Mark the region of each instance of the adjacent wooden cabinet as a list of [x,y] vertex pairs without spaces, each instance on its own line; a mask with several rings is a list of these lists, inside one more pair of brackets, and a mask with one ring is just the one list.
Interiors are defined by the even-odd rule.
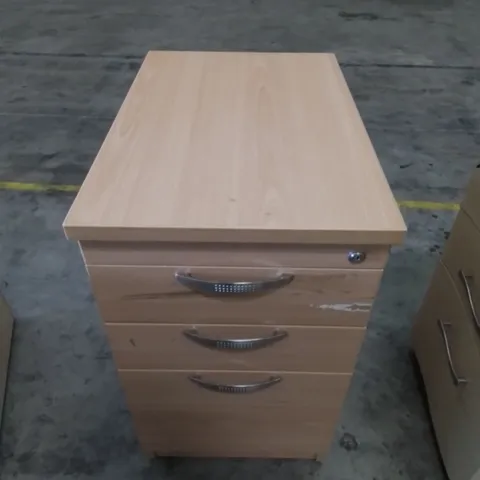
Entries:
[[14,321],[8,306],[2,295],[0,293],[0,431],[2,424],[2,416],[7,385],[8,369],[13,331]]
[[406,228],[334,55],[329,54],[149,52],[64,223],[67,236],[79,242],[141,445],[150,453],[165,455],[319,458],[328,450],[391,245],[401,243]]
[[467,189],[467,193],[465,198],[462,204],[462,210],[469,216],[476,227],[480,229],[480,164],[472,175],[469,182]]
[[432,419],[445,468],[451,480],[478,480],[480,476],[480,456],[478,452],[478,444],[480,437],[480,233],[478,220],[480,220],[480,169],[472,176],[465,200],[456,219],[442,257],[438,265],[414,324],[413,335],[413,344],[425,385]]

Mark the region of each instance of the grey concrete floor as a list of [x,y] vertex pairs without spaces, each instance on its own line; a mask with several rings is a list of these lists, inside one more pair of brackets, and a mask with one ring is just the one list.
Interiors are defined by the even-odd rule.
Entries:
[[[340,0],[323,2],[316,0],[136,0],[14,0],[0,2],[0,181],[80,184],[147,50],[154,49],[262,50],[267,51],[333,51],[337,54],[397,199],[448,202],[461,200],[469,174],[479,157],[480,133],[480,4],[474,0]],[[17,320],[14,338],[1,449],[1,480],[78,479],[82,480],[193,479],[294,479],[349,480],[444,479],[420,390],[409,355],[411,322],[454,217],[454,212],[407,209],[403,213],[410,229],[405,246],[393,251],[330,455],[323,462],[177,459],[149,461],[138,448],[76,244],[65,241],[60,224],[73,198],[72,194],[23,192],[0,190],[0,282]],[[345,432],[355,441],[341,441]]]

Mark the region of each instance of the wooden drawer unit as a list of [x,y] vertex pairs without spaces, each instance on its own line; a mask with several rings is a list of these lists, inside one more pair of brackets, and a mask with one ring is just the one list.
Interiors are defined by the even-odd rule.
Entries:
[[63,225],[69,238],[79,241],[97,304],[101,313],[140,442],[148,452],[165,455],[319,458],[328,450],[391,245],[401,243],[406,228],[334,55],[325,54],[149,52]]
[[[254,373],[203,371],[154,372],[119,371],[119,375],[130,405],[135,426],[146,449],[162,455],[254,457],[321,458],[328,449],[350,380],[350,375],[296,374],[277,372]],[[230,391],[252,389],[250,394],[222,394],[215,391],[222,389]]]
[[430,410],[441,452],[447,472],[452,480],[469,480],[476,477],[476,472],[480,473],[480,460],[477,443],[480,436],[480,417],[479,413],[480,395],[480,353],[472,334],[471,321],[457,290],[452,278],[442,263],[439,263],[414,327],[413,342],[426,388]]
[[3,408],[7,385],[8,369],[14,321],[8,305],[0,293],[0,428],[1,430]]
[[413,343],[423,376],[434,426],[446,470],[451,480],[472,480],[480,478],[480,458],[478,454],[478,440],[480,436],[480,249],[480,178],[478,169],[470,181],[465,198],[444,249],[444,253],[418,315],[414,326]]
[[277,270],[245,268],[230,269],[226,268],[114,267],[88,266],[93,289],[102,315],[106,322],[175,323],[291,324],[307,325],[364,326],[367,322],[381,277],[381,270],[301,269]]

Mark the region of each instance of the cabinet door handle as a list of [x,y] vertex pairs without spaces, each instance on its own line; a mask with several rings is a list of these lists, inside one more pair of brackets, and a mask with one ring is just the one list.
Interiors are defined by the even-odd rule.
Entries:
[[452,379],[455,386],[463,385],[468,383],[467,379],[458,375],[453,362],[452,355],[447,333],[446,331],[446,327],[450,327],[452,324],[444,322],[438,319],[437,323],[440,329],[443,339],[449,368]]
[[191,290],[205,295],[226,296],[234,296],[254,294],[260,294],[286,286],[293,281],[294,277],[293,275],[282,274],[273,279],[249,282],[220,282],[203,280],[195,277],[188,273],[182,272],[176,272],[175,277],[178,282]]
[[283,379],[279,376],[272,376],[266,380],[261,382],[249,384],[221,384],[205,381],[200,375],[193,375],[188,377],[190,381],[196,384],[200,387],[215,392],[220,393],[241,394],[254,393],[268,388],[278,383]]
[[476,328],[480,333],[480,320],[477,314],[475,304],[473,298],[471,283],[473,280],[473,276],[469,276],[464,273],[462,269],[459,272],[459,276],[461,280],[468,298],[469,305],[472,317]]
[[217,339],[201,336],[195,327],[184,331],[183,334],[190,340],[200,345],[217,350],[222,350],[249,351],[263,348],[273,344],[287,337],[288,333],[283,330],[275,330],[271,336],[255,338],[233,339]]

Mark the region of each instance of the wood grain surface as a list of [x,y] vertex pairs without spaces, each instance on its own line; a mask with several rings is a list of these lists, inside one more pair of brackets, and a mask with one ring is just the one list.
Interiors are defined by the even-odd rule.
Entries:
[[[270,267],[325,268],[378,269],[383,269],[388,259],[389,248],[385,246],[333,246],[242,244],[233,245],[223,244],[202,244],[146,242],[80,242],[85,261],[89,265],[122,265],[171,266],[183,265],[233,267]],[[365,253],[365,260],[361,263],[353,264],[348,261],[348,254],[351,250]]]
[[[472,480],[480,477],[480,461],[477,441],[480,435],[480,355],[471,332],[470,320],[450,275],[444,265],[440,262],[414,325],[413,342],[425,385],[432,419],[446,470],[451,480]],[[468,384],[455,386],[448,365],[447,353],[438,324],[439,320],[448,324],[446,330],[453,364],[457,374],[467,380]]]
[[[472,337],[476,340],[477,345],[480,351],[480,329],[476,328],[475,313],[480,322],[480,232],[476,227],[468,215],[464,212],[460,211],[456,219],[445,247],[442,260],[450,274],[463,303],[465,310],[469,312],[468,319]],[[470,296],[463,280],[461,278],[460,271],[465,275],[470,292]],[[473,310],[472,307],[470,301],[473,305]]]
[[207,268],[198,267],[187,269],[195,276],[204,280],[217,281],[250,281],[272,279],[280,273],[291,273],[295,279],[287,285],[261,296],[246,295],[237,297],[208,297],[193,291],[182,285],[175,278],[175,272],[184,268],[162,267],[135,267],[89,266],[90,280],[103,320],[108,323],[129,323],[234,324],[366,326],[382,274],[382,270],[300,269]]
[[[336,327],[246,326],[204,325],[198,327],[193,325],[107,324],[106,329],[117,367],[121,369],[181,369],[196,368],[204,370],[272,370],[341,373],[352,373],[366,329]],[[286,337],[266,347],[255,350],[223,350],[213,349],[197,343],[186,337],[183,333],[195,329],[199,336],[217,340],[266,338],[274,335],[275,331],[287,333]]]
[[335,57],[331,54],[180,52],[151,52],[147,56],[64,223],[67,236],[79,240],[178,241],[355,244],[395,244],[401,242],[405,231],[404,223]]
[[[333,437],[335,427],[350,380],[350,375],[299,374],[268,372],[261,373],[241,372],[189,371],[118,371],[124,389],[139,439],[144,448],[158,455],[169,456],[188,456],[239,457],[320,458],[327,452]],[[205,380],[221,383],[247,383],[263,381],[274,375],[281,375],[282,381],[263,391],[243,395],[215,393],[201,388],[189,381],[188,376],[198,374]]]

